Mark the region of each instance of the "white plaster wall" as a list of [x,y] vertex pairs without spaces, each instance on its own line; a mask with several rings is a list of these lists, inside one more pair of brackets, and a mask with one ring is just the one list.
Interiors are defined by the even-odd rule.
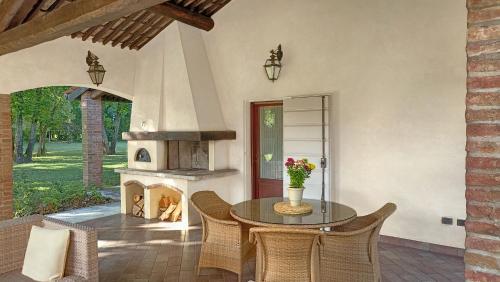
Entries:
[[46,86],[81,86],[93,88],[98,88],[92,84],[87,72],[88,66],[85,59],[88,49],[100,58],[100,62],[105,68],[106,72],[103,84],[98,89],[129,99],[133,99],[136,52],[89,42],[64,37],[59,39],[13,53],[0,56],[0,93],[8,94],[18,91]]
[[[238,140],[230,143],[229,159],[230,166],[248,172],[250,148],[248,144],[248,100],[270,100],[285,96],[324,93],[332,93],[333,156],[332,197],[353,207],[361,214],[371,212],[390,200],[398,205],[398,211],[390,219],[382,230],[383,234],[463,248],[465,233],[463,227],[440,225],[441,216],[465,218],[464,179],[465,136],[464,107],[466,68],[465,44],[466,30],[466,8],[464,0],[321,0],[313,1],[291,0],[233,1],[215,16],[216,28],[204,35],[206,47],[227,127],[237,130]],[[266,80],[262,66],[271,48],[275,48],[280,43],[284,45],[284,67],[279,80],[274,84]],[[233,199],[242,199],[250,197],[249,173],[245,173],[239,180],[232,183]]]

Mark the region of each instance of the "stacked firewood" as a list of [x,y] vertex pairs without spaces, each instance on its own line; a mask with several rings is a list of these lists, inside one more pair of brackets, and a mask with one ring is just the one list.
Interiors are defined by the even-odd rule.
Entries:
[[160,213],[159,219],[163,221],[167,221],[168,220],[174,222],[181,220],[182,214],[181,216],[182,210],[182,203],[181,201],[177,202],[169,196],[168,197],[164,197],[160,200],[159,207]]
[[133,195],[133,201],[134,203],[132,209],[132,214],[135,216],[140,217],[144,217],[144,199],[143,195],[140,195],[137,194]]

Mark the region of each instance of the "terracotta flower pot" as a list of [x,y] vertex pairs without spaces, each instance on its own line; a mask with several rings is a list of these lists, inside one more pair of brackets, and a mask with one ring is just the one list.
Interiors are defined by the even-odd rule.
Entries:
[[294,207],[296,206],[300,206],[303,196],[303,192],[304,188],[299,188],[289,187],[288,190],[288,196],[290,203],[290,205]]

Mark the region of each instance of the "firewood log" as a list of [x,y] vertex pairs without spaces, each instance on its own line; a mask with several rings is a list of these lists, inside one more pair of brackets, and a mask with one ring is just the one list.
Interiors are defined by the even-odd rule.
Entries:
[[133,197],[133,202],[135,203],[139,202],[142,198],[143,200],[143,196],[142,195],[134,194]]
[[173,211],[174,211],[177,205],[173,204],[170,204],[166,211],[163,212],[159,217],[160,220],[164,221],[168,219]]
[[179,202],[176,207],[174,211],[172,212],[171,217],[171,221],[174,222],[178,221],[179,218],[182,212],[182,202]]
[[132,210],[132,214],[136,216],[143,217],[144,217],[144,199],[141,199],[133,205]]
[[173,203],[170,196],[166,196],[168,197],[164,197],[160,200],[159,207],[162,208],[167,209],[171,203]]

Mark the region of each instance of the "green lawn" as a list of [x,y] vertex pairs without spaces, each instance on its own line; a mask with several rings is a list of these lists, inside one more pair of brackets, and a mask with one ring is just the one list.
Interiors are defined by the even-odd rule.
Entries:
[[[86,206],[94,204],[98,204],[106,201],[94,188],[85,190],[82,181],[82,174],[83,164],[81,143],[51,143],[47,145],[48,155],[43,157],[33,157],[33,163],[21,164],[14,165],[14,203],[16,216],[22,216],[37,213],[50,213],[65,209]],[[104,161],[103,186],[107,187],[119,185],[119,174],[114,172],[114,168],[126,167],[127,163],[126,146],[126,142],[120,142],[117,147],[117,155],[104,156]]]

